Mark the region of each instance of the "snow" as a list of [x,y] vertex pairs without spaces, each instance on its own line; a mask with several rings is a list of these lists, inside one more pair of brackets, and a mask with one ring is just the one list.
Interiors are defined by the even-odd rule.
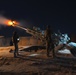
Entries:
[[59,50],[58,53],[65,54],[71,54],[70,50],[66,49],[62,50]]
[[[65,54],[71,54],[70,50],[66,48],[67,49],[59,50],[58,53]],[[75,42],[71,42],[67,44],[69,47],[75,48],[76,47],[76,43]]]
[[76,47],[76,43],[74,42],[70,42],[68,45],[68,46],[75,47]]
[[31,54],[28,56],[37,56],[41,54],[39,54]]

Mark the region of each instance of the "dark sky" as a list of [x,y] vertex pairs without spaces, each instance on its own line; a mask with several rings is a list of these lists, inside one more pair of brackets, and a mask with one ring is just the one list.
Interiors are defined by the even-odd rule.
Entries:
[[[58,30],[59,30],[63,33],[73,34],[75,33],[76,35],[76,2],[71,0],[40,0],[42,1],[36,0],[2,0],[2,1],[0,0],[0,13],[7,17],[8,17],[12,19],[21,20],[27,21],[25,22],[29,23],[29,26],[28,27],[33,25],[34,26],[38,26],[42,29],[45,29],[46,27],[46,25],[51,25],[51,26],[55,32]],[[2,27],[0,30],[0,35],[4,35],[8,34],[10,36],[15,29],[16,28],[8,27]],[[26,35],[25,31],[16,29],[19,31],[20,35]]]

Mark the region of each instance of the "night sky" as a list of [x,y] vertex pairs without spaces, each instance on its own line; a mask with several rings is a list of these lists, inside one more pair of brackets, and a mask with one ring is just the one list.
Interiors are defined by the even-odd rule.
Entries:
[[[46,27],[46,25],[51,25],[52,28],[54,32],[57,32],[59,29],[62,33],[75,34],[76,34],[76,2],[75,2],[71,0],[67,1],[69,0],[51,0],[53,1],[49,0],[40,0],[42,1],[36,0],[2,0],[2,1],[0,0],[0,14],[4,15],[4,16],[14,20],[14,19],[17,20],[26,21],[24,22],[28,24],[26,25],[25,23],[24,27],[29,27],[36,26],[42,28],[40,29],[45,29]],[[23,36],[25,35],[26,37],[27,33],[23,30],[18,29],[11,27],[6,27],[4,26],[0,28],[0,35],[9,36],[11,36],[13,31],[16,29],[19,33],[19,35]]]

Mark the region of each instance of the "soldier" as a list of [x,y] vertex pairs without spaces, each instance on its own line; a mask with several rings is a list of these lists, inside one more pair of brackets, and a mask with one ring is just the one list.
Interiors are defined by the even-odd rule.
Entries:
[[54,46],[53,40],[52,39],[52,35],[53,33],[51,29],[50,30],[50,26],[47,26],[47,28],[45,32],[46,44],[47,56],[49,57],[50,50],[52,50],[53,57],[55,57]]
[[19,38],[17,33],[16,30],[13,34],[13,38],[12,36],[14,46],[15,48],[14,52],[14,56],[15,58],[18,54],[19,56],[18,51],[18,46]]

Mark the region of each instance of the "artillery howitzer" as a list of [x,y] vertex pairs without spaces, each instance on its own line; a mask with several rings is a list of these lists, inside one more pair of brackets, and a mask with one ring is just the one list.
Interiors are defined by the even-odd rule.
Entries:
[[[40,28],[34,27],[33,28],[33,29],[21,27],[22,26],[18,25],[20,24],[14,21],[10,21],[8,24],[11,26],[15,26],[24,30],[28,33],[35,37],[35,38],[40,39],[43,45],[45,45],[46,41],[45,36],[45,31],[44,30],[40,30]],[[66,44],[70,39],[67,34],[63,34],[60,32],[56,33],[54,33],[52,34],[52,38],[54,42],[55,45],[64,44]]]

